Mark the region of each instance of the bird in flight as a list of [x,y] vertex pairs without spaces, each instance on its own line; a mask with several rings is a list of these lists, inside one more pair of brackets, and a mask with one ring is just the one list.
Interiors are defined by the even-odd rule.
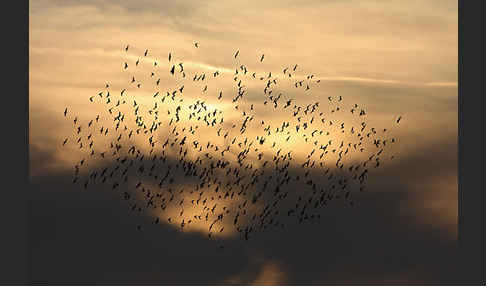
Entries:
[[[87,95],[96,113],[86,119],[75,117],[73,130],[63,141],[63,146],[73,145],[82,159],[73,163],[74,184],[79,183],[82,188],[93,188],[99,184],[109,184],[126,201],[130,212],[151,215],[155,211],[153,227],[168,222],[185,230],[198,223],[207,228],[209,238],[226,233],[231,229],[246,241],[259,232],[284,228],[293,222],[306,223],[319,218],[322,210],[333,201],[343,201],[346,205],[355,206],[354,190],[364,191],[368,176],[393,156],[391,146],[398,140],[392,135],[394,128],[387,129],[373,124],[366,119],[366,107],[345,101],[341,95],[323,97],[314,94],[314,74],[297,72],[298,65],[283,67],[287,80],[279,80],[273,70],[262,71],[252,69],[258,58],[234,65],[234,75],[199,67],[184,69],[183,63],[156,67],[168,70],[172,76],[164,77],[163,85],[154,66],[139,65],[142,55],[129,55],[137,58],[135,65],[141,72],[120,80],[119,92],[99,92],[100,100]],[[144,58],[148,55],[148,49],[142,49]],[[172,54],[168,52],[168,62],[172,61]],[[184,75],[194,71],[187,80]],[[240,54],[238,49],[233,56],[237,58]],[[124,69],[128,70],[128,64],[124,61]],[[258,62],[264,62],[263,53]],[[195,47],[199,47],[199,42],[193,42]],[[132,85],[137,87],[136,92],[131,89]],[[69,113],[65,107],[64,118]],[[233,89],[226,92],[231,84]]]

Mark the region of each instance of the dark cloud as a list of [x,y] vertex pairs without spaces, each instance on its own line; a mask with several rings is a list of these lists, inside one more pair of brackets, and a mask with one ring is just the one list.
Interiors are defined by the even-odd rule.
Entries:
[[[151,226],[148,218],[130,215],[126,206],[119,198],[121,192],[100,188],[83,191],[70,184],[70,171],[48,174],[33,178],[30,205],[30,244],[32,279],[36,284],[63,285],[67,283],[71,285],[132,285],[137,282],[146,285],[159,285],[163,283],[174,285],[226,285],[231,277],[239,277],[240,285],[249,285],[258,278],[268,261],[277,261],[285,267],[286,285],[319,285],[325,281],[332,283],[341,276],[352,275],[357,283],[379,283],[385,274],[396,286],[408,276],[415,275],[427,285],[453,285],[456,254],[455,239],[439,225],[423,225],[415,212],[401,212],[400,209],[417,207],[410,195],[421,191],[413,188],[411,182],[424,181],[456,172],[455,140],[447,140],[432,146],[426,146],[371,175],[367,191],[359,195],[359,207],[353,209],[336,202],[322,211],[323,216],[320,220],[303,225],[295,224],[288,226],[286,230],[258,234],[247,243],[231,238],[225,238],[227,250],[217,251],[218,243],[207,240],[205,234],[183,233],[165,225]],[[35,154],[40,151],[34,148],[31,159],[47,161],[50,154]],[[134,227],[142,222],[145,230],[138,232]],[[255,256],[262,256],[263,260],[255,260]]]

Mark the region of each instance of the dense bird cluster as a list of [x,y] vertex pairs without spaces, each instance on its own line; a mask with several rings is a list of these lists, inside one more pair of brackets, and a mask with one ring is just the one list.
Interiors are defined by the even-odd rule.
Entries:
[[[127,79],[123,88],[113,90],[107,82],[104,89],[89,97],[89,102],[103,107],[105,114],[96,114],[82,122],[70,107],[64,110],[64,117],[73,121],[74,134],[62,140],[62,145],[70,143],[84,154],[82,159],[74,165],[74,182],[86,189],[96,184],[109,185],[114,191],[125,190],[120,195],[132,212],[149,212],[154,218],[153,223],[158,224],[162,218],[182,229],[198,223],[203,225],[210,237],[233,227],[246,241],[254,233],[272,228],[284,228],[291,219],[302,222],[319,218],[321,209],[332,201],[340,199],[353,207],[352,190],[364,191],[369,171],[382,165],[386,147],[396,142],[395,138],[389,137],[386,129],[378,129],[367,124],[365,109],[356,103],[346,107],[342,96],[311,96],[309,91],[321,83],[313,74],[303,75],[296,63],[277,72],[262,72],[257,68],[251,69],[239,60],[240,51],[234,52],[235,70],[196,67],[202,70],[191,71],[169,53],[164,64],[150,57],[148,49],[139,57],[129,54],[129,46],[125,46],[126,58],[121,69]],[[338,115],[347,113],[356,124],[343,122]],[[278,85],[286,85],[296,92],[289,96]],[[232,88],[222,88],[217,82],[232,83]],[[261,65],[266,56],[262,55],[252,64]],[[194,48],[200,48],[199,43],[194,43]],[[400,123],[401,115],[394,123]],[[229,76],[232,80],[221,81]]]

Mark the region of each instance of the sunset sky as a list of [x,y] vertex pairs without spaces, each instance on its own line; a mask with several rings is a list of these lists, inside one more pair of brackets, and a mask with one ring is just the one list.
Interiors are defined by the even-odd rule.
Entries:
[[[438,285],[455,284],[457,221],[457,134],[458,28],[457,1],[441,0],[404,1],[360,0],[247,1],[65,0],[41,0],[29,2],[29,41],[30,177],[32,184],[30,207],[30,251],[33,282],[51,285],[249,285]],[[187,73],[184,94],[187,105],[203,97],[208,106],[222,111],[227,125],[241,115],[231,103],[235,67],[242,63],[258,75],[277,74],[282,78],[281,91],[304,105],[316,102],[327,104],[327,98],[342,96],[347,112],[355,103],[366,109],[368,123],[380,129],[387,128],[398,142],[389,149],[396,159],[386,161],[371,175],[365,192],[357,194],[358,207],[352,208],[337,204],[323,210],[321,219],[305,224],[294,224],[282,231],[264,233],[245,243],[229,229],[219,238],[229,246],[220,252],[204,231],[208,225],[196,226],[182,232],[165,221],[140,232],[134,226],[146,220],[148,224],[159,213],[151,212],[141,217],[131,216],[118,195],[102,188],[85,191],[71,183],[73,167],[84,155],[74,146],[61,146],[65,137],[74,138],[72,116],[67,121],[63,114],[65,107],[85,125],[98,114],[106,114],[105,105],[90,102],[109,83],[114,96],[129,84],[132,77],[149,79],[155,61],[161,80],[161,94],[180,86],[168,72],[172,65],[182,62]],[[293,76],[304,80],[312,73],[321,83],[312,85],[310,93],[298,92],[282,75],[282,69],[299,66]],[[130,108],[133,94],[137,93],[137,102],[146,109],[152,108],[154,91],[144,81],[141,89],[128,89]],[[259,107],[255,121],[265,120],[277,126],[290,118],[289,114]],[[312,149],[311,145],[295,139],[278,142],[302,161]],[[251,104],[261,106],[261,82],[247,82],[246,109]],[[192,82],[193,73],[212,74],[216,69],[222,74],[209,85],[207,93],[200,93],[205,84]],[[210,129],[196,138],[203,142],[218,140]],[[135,75],[131,73],[136,59],[143,59]],[[348,138],[333,132],[335,142]],[[250,128],[247,133],[253,138],[260,133]],[[129,62],[129,73],[123,69],[123,62]],[[93,165],[114,164],[94,160]],[[170,52],[174,59],[170,64],[166,59]],[[192,182],[180,180],[181,188]],[[236,65],[234,56],[236,50],[240,54]],[[262,146],[262,151],[270,154],[270,148]],[[160,133],[167,134],[171,128],[161,129]],[[398,116],[403,117],[399,125],[395,123]],[[217,99],[221,89],[225,97]],[[353,121],[348,113],[343,119]],[[108,115],[100,120],[107,123]]]

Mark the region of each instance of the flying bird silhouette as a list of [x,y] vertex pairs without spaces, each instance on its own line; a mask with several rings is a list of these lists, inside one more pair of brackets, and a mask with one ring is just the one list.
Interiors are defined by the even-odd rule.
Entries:
[[[193,71],[192,66],[185,71],[182,62],[168,66],[171,75],[161,85],[161,78],[153,78],[158,71],[153,67],[145,72],[145,65],[139,65],[141,55],[130,55],[138,58],[134,65],[143,72],[120,80],[120,92],[99,92],[100,100],[88,97],[96,114],[85,119],[74,116],[72,133],[63,140],[62,146],[75,145],[67,151],[76,150],[82,159],[74,163],[73,184],[79,184],[84,190],[108,183],[128,204],[128,211],[153,216],[152,226],[168,223],[182,230],[201,224],[208,230],[208,238],[232,232],[238,233],[246,242],[259,232],[284,228],[293,222],[304,223],[320,218],[321,211],[333,201],[341,200],[348,205],[355,206],[354,191],[364,191],[369,176],[386,162],[386,158],[394,159],[390,149],[397,141],[384,126],[371,126],[365,107],[344,100],[342,95],[327,96],[327,101],[314,93],[314,74],[308,73],[306,80],[295,73],[292,79],[289,69],[296,73],[298,64],[282,69],[288,80],[278,80],[275,71],[252,70],[252,63],[238,63],[234,68],[234,74],[225,82],[227,73],[200,67],[194,68],[194,73],[187,82],[184,75]],[[137,86],[137,93],[131,89],[133,83]],[[67,118],[68,110],[66,106],[63,115]],[[124,69],[128,70],[128,64],[124,61]],[[239,54],[238,49],[234,55],[235,60]],[[143,57],[149,55],[146,48]],[[227,92],[229,83],[233,89]],[[203,94],[195,95],[198,89]],[[173,59],[169,52],[168,61]],[[262,53],[260,63],[265,59]]]

